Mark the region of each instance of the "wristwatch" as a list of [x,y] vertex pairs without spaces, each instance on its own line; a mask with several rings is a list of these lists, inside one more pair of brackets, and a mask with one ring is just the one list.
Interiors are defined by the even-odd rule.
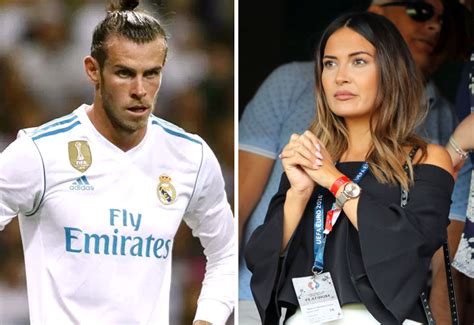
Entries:
[[348,200],[353,199],[354,199],[360,196],[361,190],[361,189],[356,183],[352,182],[347,182],[349,183],[346,183],[341,194],[337,196],[336,201],[336,206],[341,209]]

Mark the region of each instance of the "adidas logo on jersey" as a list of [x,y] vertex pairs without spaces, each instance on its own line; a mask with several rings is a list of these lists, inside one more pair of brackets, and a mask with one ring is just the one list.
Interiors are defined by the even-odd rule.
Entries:
[[90,184],[86,176],[85,175],[78,178],[70,185],[69,189],[75,191],[93,191],[94,189],[95,188],[91,185]]

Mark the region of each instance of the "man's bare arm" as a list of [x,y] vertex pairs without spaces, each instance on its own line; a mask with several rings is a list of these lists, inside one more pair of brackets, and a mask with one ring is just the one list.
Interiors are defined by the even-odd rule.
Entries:
[[239,244],[242,239],[243,230],[249,217],[260,199],[267,183],[272,169],[275,162],[273,159],[249,152],[241,150],[239,150],[239,222]]

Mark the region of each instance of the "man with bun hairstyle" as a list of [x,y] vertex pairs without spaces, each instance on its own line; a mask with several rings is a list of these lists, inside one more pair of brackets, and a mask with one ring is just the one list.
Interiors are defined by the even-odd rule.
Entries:
[[183,219],[192,230],[193,235],[199,237],[207,258],[206,273],[199,299],[194,324],[224,324],[233,310],[235,265],[233,216],[224,191],[224,183],[218,161],[209,147],[199,136],[187,133],[180,128],[152,115],[160,86],[167,53],[167,36],[159,21],[146,12],[136,9],[138,1],[110,1],[106,16],[94,30],[90,56],[84,59],[85,71],[95,90],[93,105],[82,105],[70,114],[35,128],[21,130],[17,139],[0,156],[0,230],[18,215],[24,250],[31,324],[169,324],[169,305],[172,249],[176,232]]

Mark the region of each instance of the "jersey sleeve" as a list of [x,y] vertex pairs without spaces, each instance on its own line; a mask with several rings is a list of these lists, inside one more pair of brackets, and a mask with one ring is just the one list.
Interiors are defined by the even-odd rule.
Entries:
[[19,132],[19,137],[0,154],[0,230],[2,230],[13,218],[19,214],[28,216],[33,214],[40,204],[44,191],[44,172],[42,160],[38,149],[32,140],[22,131]]
[[231,210],[227,200],[224,188],[224,182],[218,161],[207,144],[203,143],[203,159],[197,179],[193,197],[184,216],[184,220],[192,230],[193,236],[198,237],[204,249],[204,253],[207,259],[205,276],[199,298],[195,320],[204,320],[216,324],[224,324],[233,310],[237,260],[236,255],[234,222]]
[[239,149],[253,153],[273,159],[277,158],[279,139],[282,125],[288,115],[292,113],[291,104],[294,96],[295,88],[299,86],[297,81],[301,78],[297,65],[293,63],[282,66],[273,71],[260,87],[254,97],[246,107],[239,123]]

